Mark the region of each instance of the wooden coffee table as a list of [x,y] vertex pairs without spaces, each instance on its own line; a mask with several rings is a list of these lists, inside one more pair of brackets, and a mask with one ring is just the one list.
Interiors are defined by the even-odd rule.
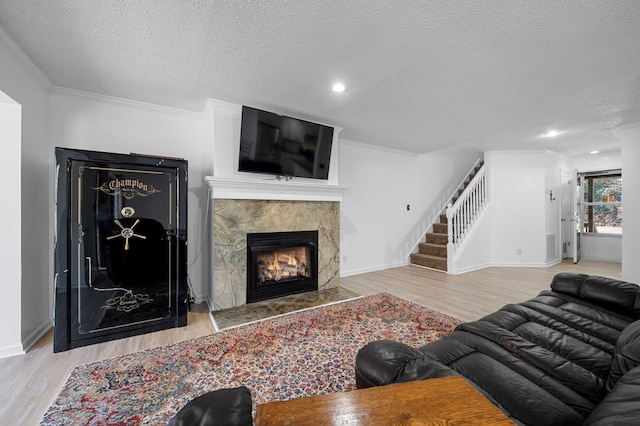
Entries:
[[511,420],[463,378],[455,376],[374,387],[346,392],[319,395],[291,400],[266,403],[257,406],[255,422],[256,426],[279,425],[450,425],[514,425]]

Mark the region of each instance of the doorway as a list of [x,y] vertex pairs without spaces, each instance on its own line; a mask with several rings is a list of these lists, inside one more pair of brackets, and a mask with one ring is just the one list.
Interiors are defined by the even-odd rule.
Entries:
[[560,247],[561,259],[565,259],[571,256],[572,224],[572,193],[574,185],[573,180],[573,173],[570,171],[560,169],[560,173],[561,195],[560,193],[561,227],[561,236]]

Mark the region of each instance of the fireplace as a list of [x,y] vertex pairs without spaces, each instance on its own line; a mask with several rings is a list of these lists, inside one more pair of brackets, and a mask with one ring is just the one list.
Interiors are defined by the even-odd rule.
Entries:
[[246,302],[250,303],[282,296],[311,291],[318,290],[318,231],[310,231],[254,233],[247,234],[247,289]]

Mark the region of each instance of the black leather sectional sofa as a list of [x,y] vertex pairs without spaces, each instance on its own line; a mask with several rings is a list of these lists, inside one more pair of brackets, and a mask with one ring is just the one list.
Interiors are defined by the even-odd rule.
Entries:
[[462,324],[452,333],[437,341],[416,349],[395,341],[376,341],[362,348],[356,357],[356,381],[359,388],[455,375],[464,377],[517,423],[529,425],[640,425],[640,287],[632,283],[587,275],[563,273],[555,276],[551,284],[551,289],[526,302],[509,305],[477,321]]

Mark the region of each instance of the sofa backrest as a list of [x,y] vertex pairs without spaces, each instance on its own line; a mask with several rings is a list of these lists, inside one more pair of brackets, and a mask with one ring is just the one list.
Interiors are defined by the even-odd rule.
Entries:
[[640,318],[640,286],[629,282],[616,280],[610,278],[571,273],[559,273],[552,279],[551,288],[554,292],[565,293],[602,306],[629,316],[633,318]]

